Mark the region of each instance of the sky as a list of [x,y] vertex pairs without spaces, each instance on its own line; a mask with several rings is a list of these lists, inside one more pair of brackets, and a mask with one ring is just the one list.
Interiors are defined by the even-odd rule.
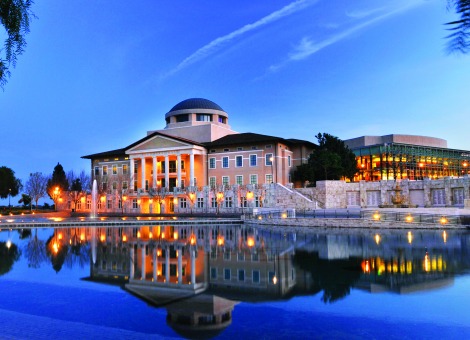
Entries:
[[[24,183],[32,171],[50,174],[59,161],[66,171],[90,171],[90,162],[80,156],[124,147],[145,136],[147,131],[165,128],[164,115],[176,104],[188,98],[201,97],[214,101],[229,114],[229,124],[233,130],[315,141],[315,135],[324,132],[346,139],[367,135],[404,134],[423,135],[447,139],[449,148],[470,150],[467,134],[470,119],[469,92],[470,56],[446,53],[446,22],[456,19],[455,12],[446,8],[447,0],[316,0],[160,1],[52,0],[38,1],[31,7],[37,18],[32,21],[26,47],[0,97],[0,119],[2,130],[0,146],[0,166],[9,166]],[[0,40],[4,41],[4,32],[0,30]]]

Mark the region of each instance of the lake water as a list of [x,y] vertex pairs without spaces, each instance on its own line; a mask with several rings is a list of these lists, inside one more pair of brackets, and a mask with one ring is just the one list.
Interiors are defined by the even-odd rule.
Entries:
[[116,339],[191,338],[252,339],[292,338],[355,339],[461,339],[470,336],[470,233],[466,231],[348,230],[309,230],[304,233],[234,225],[177,225],[148,226],[7,230],[0,231],[0,339],[82,339],[87,338]]

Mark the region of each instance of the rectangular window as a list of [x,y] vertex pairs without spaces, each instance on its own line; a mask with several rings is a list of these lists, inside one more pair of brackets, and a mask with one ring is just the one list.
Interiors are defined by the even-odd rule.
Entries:
[[273,164],[273,154],[271,153],[269,153],[265,155],[265,165],[268,166],[272,166]]
[[148,191],[149,189],[149,181],[147,180],[145,180],[145,191]]
[[197,207],[199,208],[203,208],[204,206],[204,198],[202,197],[198,197],[197,200]]
[[243,156],[236,156],[236,167],[243,167]]
[[216,197],[212,197],[211,200],[211,207],[213,208],[217,208],[217,201]]
[[118,209],[122,209],[122,201],[120,198],[118,201]]
[[211,279],[217,279],[217,268],[211,268]]
[[243,147],[237,147],[237,151],[243,151]]
[[87,200],[86,205],[86,209],[90,210],[91,208],[91,200]]
[[247,198],[242,196],[241,198],[240,196],[240,207],[242,208],[246,208],[247,206]]
[[97,166],[95,166],[94,170],[94,174],[95,176],[99,176],[99,167]]
[[229,157],[223,157],[222,160],[222,167],[224,168],[228,168],[229,166]]
[[266,174],[265,177],[266,178],[265,183],[269,184],[273,183],[273,178],[272,174]]
[[134,174],[137,174],[138,172],[138,162],[136,161],[134,161]]
[[224,269],[224,280],[231,280],[231,273],[230,269]]
[[136,179],[134,182],[134,191],[136,192],[138,188],[138,184],[136,183],[138,183]]
[[137,199],[134,198],[132,201],[132,205],[133,209],[137,209],[138,208],[138,204]]
[[106,176],[108,173],[108,168],[107,166],[103,166],[102,168],[102,172],[103,176]]
[[225,207],[228,208],[232,208],[232,202],[233,204],[232,197],[225,197]]
[[291,156],[290,155],[287,157],[288,161],[288,167],[291,167]]
[[273,271],[269,271],[268,276],[268,283],[273,284],[274,284],[274,280],[275,274]]
[[209,180],[209,184],[211,188],[214,188],[216,185],[216,177],[210,177]]
[[245,271],[243,269],[239,269],[238,272],[238,281],[242,282],[245,281]]
[[180,198],[180,208],[186,208],[187,206],[187,202],[186,198]]
[[245,256],[243,252],[239,252],[237,255],[237,261],[243,261],[245,260]]
[[122,184],[122,188],[123,190],[127,190],[128,188],[128,182],[127,181],[123,181]]
[[215,169],[216,167],[216,158],[212,157],[210,158],[209,159],[209,169]]
[[212,115],[206,114],[197,114],[196,117],[196,121],[201,121],[208,122],[212,121]]
[[169,172],[171,173],[175,173],[176,171],[176,161],[169,161]]
[[271,143],[270,145],[266,145],[265,148],[268,149],[272,148],[272,147]]
[[243,185],[243,175],[237,175],[236,178],[236,184],[239,185]]
[[117,165],[113,165],[112,167],[112,171],[113,175],[117,175],[117,171],[118,173],[117,169]]
[[253,270],[252,275],[252,279],[253,283],[260,283],[260,274],[259,270]]
[[117,190],[117,183],[115,180],[112,184],[112,188],[113,190]]
[[256,154],[248,156],[250,157],[250,166],[257,166],[257,155]]
[[229,252],[228,250],[224,252],[224,260],[228,260],[227,261],[231,259],[231,255],[230,250]]
[[108,200],[107,203],[107,209],[112,209],[113,207],[113,201],[112,200]]
[[128,173],[128,165],[126,164],[122,166],[122,171],[124,175],[127,175]]
[[250,175],[250,184],[258,184],[258,175],[254,174],[255,175]]
[[229,176],[222,176],[222,183],[224,186],[229,185]]
[[104,182],[102,184],[102,189],[105,193],[107,190],[107,184],[108,183]]

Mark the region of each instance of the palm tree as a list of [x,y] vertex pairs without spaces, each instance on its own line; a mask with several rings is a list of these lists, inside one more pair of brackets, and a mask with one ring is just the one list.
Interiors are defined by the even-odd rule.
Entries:
[[448,51],[451,53],[466,53],[470,51],[470,0],[448,0],[448,8],[455,8],[456,13],[461,16],[459,19],[451,22],[445,24],[450,26],[449,30],[452,32],[446,37],[448,40]]

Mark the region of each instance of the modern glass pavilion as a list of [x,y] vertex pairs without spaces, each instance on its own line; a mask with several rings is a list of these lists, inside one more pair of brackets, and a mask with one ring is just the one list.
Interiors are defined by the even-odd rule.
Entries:
[[445,140],[429,137],[402,135],[388,135],[379,137],[371,136],[361,137],[345,141],[346,145],[350,147],[356,156],[358,171],[355,177],[355,181],[363,180],[370,181],[403,179],[418,180],[425,178],[435,179],[450,176],[458,177],[470,173],[470,151],[463,150],[449,149]]

